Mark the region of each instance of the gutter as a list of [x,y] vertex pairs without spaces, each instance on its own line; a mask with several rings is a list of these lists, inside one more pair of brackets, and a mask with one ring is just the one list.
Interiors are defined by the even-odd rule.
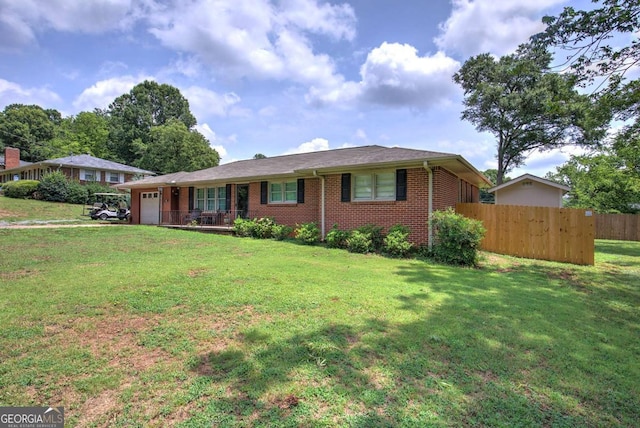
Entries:
[[430,251],[433,246],[433,227],[431,218],[433,211],[433,172],[431,167],[429,166],[428,161],[424,161],[423,166],[428,173],[428,247]]
[[313,170],[313,176],[321,178],[321,234],[322,240],[324,240],[326,231],[325,228],[325,175],[317,175],[317,170]]

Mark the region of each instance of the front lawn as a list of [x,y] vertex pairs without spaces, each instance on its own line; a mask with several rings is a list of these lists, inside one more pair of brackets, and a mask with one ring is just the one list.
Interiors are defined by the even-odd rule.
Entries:
[[88,216],[83,216],[83,205],[42,201],[26,199],[19,199],[0,196],[0,224],[5,223],[27,223],[60,222],[71,223],[83,221],[90,221]]
[[639,426],[640,418],[640,242],[597,241],[595,266],[583,267],[485,254],[481,269],[456,268],[412,260],[395,260],[285,242],[245,239],[141,226],[0,231],[0,406],[64,406],[67,426],[292,426]]

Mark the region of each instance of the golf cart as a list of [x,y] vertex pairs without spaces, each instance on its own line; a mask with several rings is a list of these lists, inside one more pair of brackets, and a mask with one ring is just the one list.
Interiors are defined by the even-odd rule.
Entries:
[[130,215],[129,205],[128,200],[130,195],[121,193],[94,193],[92,198],[94,201],[93,205],[85,207],[86,215],[90,216],[91,219],[96,220],[98,219],[103,220],[117,219],[118,220],[128,220]]

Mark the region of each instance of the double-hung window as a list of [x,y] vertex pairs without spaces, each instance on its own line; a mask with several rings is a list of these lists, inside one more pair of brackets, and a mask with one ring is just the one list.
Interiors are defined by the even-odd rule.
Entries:
[[288,182],[273,182],[269,183],[269,203],[297,203],[297,181],[290,181]]
[[196,189],[195,208],[205,211],[226,211],[226,187],[199,188]]
[[353,196],[355,201],[374,200],[394,200],[396,195],[396,176],[395,172],[382,172],[380,173],[356,174],[355,173],[353,183]]
[[83,169],[85,170],[81,170],[81,179],[85,181],[99,181],[99,175],[98,175],[96,170]]

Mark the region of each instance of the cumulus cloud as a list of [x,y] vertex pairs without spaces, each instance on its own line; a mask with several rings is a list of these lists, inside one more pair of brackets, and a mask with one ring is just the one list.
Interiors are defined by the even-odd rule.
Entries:
[[195,125],[196,130],[200,132],[209,142],[211,147],[215,149],[219,154],[221,159],[227,157],[228,153],[225,147],[219,142],[216,134],[207,123],[202,124]]
[[317,104],[351,103],[356,102],[395,107],[426,108],[445,102],[457,90],[450,77],[461,66],[458,62],[441,52],[428,56],[420,56],[416,48],[411,45],[385,42],[379,47],[372,50],[360,70],[361,81],[357,82],[343,82],[338,86],[324,88],[312,87],[307,98],[309,102]]
[[331,59],[326,55],[315,53],[307,35],[311,34],[328,36],[338,40],[351,40],[355,34],[355,14],[349,5],[318,4],[317,0],[286,0],[275,5],[267,0],[221,0],[214,2],[197,0],[189,3],[180,3],[150,17],[150,32],[166,47],[193,55],[206,64],[213,67],[226,77],[231,76],[239,77],[248,76],[264,79],[291,80],[300,83],[335,81],[335,67]]
[[497,55],[503,55],[515,51],[518,45],[524,42],[532,35],[545,29],[541,19],[546,9],[566,2],[566,0],[541,0],[533,1],[511,0],[452,0],[453,10],[449,18],[440,26],[441,34],[433,40],[439,48],[448,53],[456,53],[466,58],[477,54],[487,52]]
[[144,0],[49,0],[45,1],[33,0],[0,0],[0,9],[2,13],[0,17],[0,34],[4,49],[17,49],[35,41],[36,37],[36,31],[51,29],[58,31],[91,33],[96,34],[115,29],[125,28],[142,16],[142,11],[144,7]]
[[220,94],[206,88],[196,86],[192,86],[181,90],[182,95],[189,100],[190,109],[196,117],[206,117],[211,115],[222,116],[229,116],[233,109],[241,100],[239,96],[232,92]]
[[80,111],[89,111],[95,108],[105,108],[119,96],[129,92],[135,86],[145,80],[154,80],[153,77],[145,76],[121,76],[99,81],[90,87],[84,90],[73,102],[73,106]]
[[329,141],[323,138],[315,138],[312,140],[301,144],[297,147],[289,150],[283,154],[291,154],[313,152],[318,151],[329,150]]
[[54,92],[46,88],[24,88],[19,84],[2,79],[0,79],[0,108],[4,108],[8,105],[16,103],[23,104],[34,104],[42,106],[50,106],[61,102],[60,96]]

